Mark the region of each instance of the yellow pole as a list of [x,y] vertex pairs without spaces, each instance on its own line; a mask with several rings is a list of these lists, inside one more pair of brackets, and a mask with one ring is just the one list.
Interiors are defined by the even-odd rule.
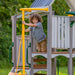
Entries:
[[[23,64],[23,75],[25,75],[25,31],[24,24],[22,24],[22,52]],[[25,14],[23,9],[22,14],[22,21],[24,21],[24,14]]]
[[48,8],[20,8],[21,11],[24,11],[22,10],[27,11],[38,10],[44,11],[48,11]]

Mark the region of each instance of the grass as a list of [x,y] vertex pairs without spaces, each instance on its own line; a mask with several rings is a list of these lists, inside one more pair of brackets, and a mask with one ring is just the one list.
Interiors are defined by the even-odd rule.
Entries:
[[8,73],[9,73],[11,69],[0,69],[0,75],[8,75]]
[[[59,70],[59,75],[68,75],[68,68],[66,67],[60,67]],[[9,73],[11,69],[0,69],[0,75],[8,75],[8,73]],[[48,73],[44,71],[40,71],[37,73],[46,74]],[[57,75],[58,75],[58,71],[57,70]],[[74,68],[74,72],[75,70],[75,66]],[[75,72],[74,73],[74,75],[75,75]]]

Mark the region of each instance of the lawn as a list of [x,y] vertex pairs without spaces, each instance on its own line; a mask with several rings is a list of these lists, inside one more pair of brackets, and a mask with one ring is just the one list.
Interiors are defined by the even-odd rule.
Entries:
[[[58,69],[57,71],[57,75],[64,75],[68,75],[68,71],[67,67],[60,67],[59,70],[59,74],[58,73]],[[0,75],[8,75],[8,73],[9,73],[11,69],[0,69]],[[48,72],[42,71],[37,72],[39,73],[46,74]],[[75,70],[75,66],[74,68],[74,72]],[[74,75],[75,75],[75,72],[74,73]]]
[[0,75],[8,75],[8,73],[9,73],[11,69],[0,69]]

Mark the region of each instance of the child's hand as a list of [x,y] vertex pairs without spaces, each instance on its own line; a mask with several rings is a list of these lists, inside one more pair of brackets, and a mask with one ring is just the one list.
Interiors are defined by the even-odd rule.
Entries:
[[22,24],[25,24],[25,21],[22,21]]

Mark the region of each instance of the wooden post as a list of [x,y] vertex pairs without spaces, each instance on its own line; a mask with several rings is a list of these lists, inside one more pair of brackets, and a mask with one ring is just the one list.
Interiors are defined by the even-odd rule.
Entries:
[[72,45],[72,36],[73,32],[72,34],[72,28],[70,26],[70,50],[69,48],[70,57],[68,63],[68,75],[73,75],[73,74],[72,71],[73,73],[72,62],[72,48],[73,50]]
[[54,59],[54,75],[56,75],[56,56]]
[[51,58],[52,48],[52,6],[49,7],[48,20],[48,24],[47,28],[48,32],[47,30],[48,34],[46,35],[48,35],[47,42],[47,75],[52,75],[52,62]]
[[[54,75],[56,75],[56,58],[55,56],[53,63],[53,72],[52,70],[53,74]],[[52,15],[56,14],[54,13],[56,12],[52,11]],[[56,49],[52,49],[52,51],[56,52]]]
[[32,56],[33,48],[33,42],[32,33],[32,29],[31,31],[31,70],[30,75],[33,75],[33,60]]
[[14,68],[16,65],[16,16],[11,16],[12,24],[12,42],[14,42],[14,47],[12,49],[12,61],[14,64]]

